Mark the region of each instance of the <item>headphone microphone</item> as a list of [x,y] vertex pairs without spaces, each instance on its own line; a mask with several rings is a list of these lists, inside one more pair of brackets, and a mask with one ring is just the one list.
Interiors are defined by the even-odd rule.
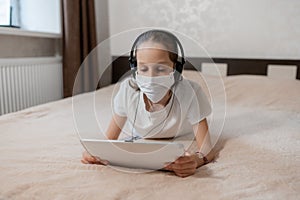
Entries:
[[134,42],[130,52],[129,63],[132,75],[135,80],[136,76],[137,67],[136,50],[136,46],[139,41],[145,34],[152,33],[162,33],[167,35],[173,39],[179,47],[181,54],[181,59],[179,62],[178,59],[175,63],[174,79],[176,84],[181,78],[181,76],[185,62],[184,53],[182,45],[179,40],[175,35],[170,32],[162,30],[149,30],[151,31],[147,31],[138,36]]

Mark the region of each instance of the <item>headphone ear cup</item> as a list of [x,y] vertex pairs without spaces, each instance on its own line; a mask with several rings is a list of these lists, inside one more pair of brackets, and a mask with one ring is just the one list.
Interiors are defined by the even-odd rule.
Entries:
[[134,60],[130,61],[130,66],[132,75],[135,80],[136,76],[137,66],[137,62],[134,58]]
[[181,64],[178,60],[175,65],[175,71],[174,76],[175,82],[176,82],[180,80],[181,72],[182,74],[183,67],[182,62]]

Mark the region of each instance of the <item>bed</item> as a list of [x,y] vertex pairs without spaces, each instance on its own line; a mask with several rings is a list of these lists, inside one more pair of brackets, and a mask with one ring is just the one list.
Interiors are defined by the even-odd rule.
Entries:
[[[226,115],[221,134],[215,145],[217,156],[213,162],[197,169],[195,175],[185,178],[179,178],[171,172],[157,171],[145,173],[129,173],[105,166],[93,165],[85,165],[80,162],[83,149],[78,137],[74,123],[72,107],[72,97],[5,115],[0,117],[0,132],[1,136],[0,155],[0,199],[126,199],[299,199],[300,193],[300,80],[279,80],[260,75],[235,75],[222,77],[226,94]],[[114,85],[110,85],[94,92],[80,95],[73,97],[84,105],[93,94],[97,97],[97,115],[104,123],[109,121],[111,114],[110,102]],[[199,72],[186,70],[183,76],[198,82]],[[220,78],[213,75],[201,75],[209,82]],[[222,117],[218,112],[213,112],[215,118]]]

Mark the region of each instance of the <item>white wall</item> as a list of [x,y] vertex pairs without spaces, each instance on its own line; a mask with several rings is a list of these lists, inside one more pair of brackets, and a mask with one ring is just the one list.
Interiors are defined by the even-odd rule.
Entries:
[[[118,33],[132,29],[144,27],[157,27],[173,29],[187,35],[195,40],[205,48],[212,57],[254,58],[300,59],[300,0],[153,0],[149,1],[131,0],[109,0],[109,14],[110,36]],[[133,39],[142,31],[137,31],[133,34],[127,34],[123,39],[112,43],[112,55],[118,55],[122,53],[125,48],[130,49]],[[189,56],[202,56],[192,50],[185,53]]]

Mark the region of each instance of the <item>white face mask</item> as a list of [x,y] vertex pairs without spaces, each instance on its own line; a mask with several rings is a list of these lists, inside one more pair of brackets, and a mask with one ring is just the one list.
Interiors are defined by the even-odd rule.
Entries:
[[170,73],[169,75],[163,76],[159,76],[151,77],[140,75],[136,72],[136,82],[141,91],[146,95],[148,99],[149,99],[154,103],[156,103],[160,101],[166,94],[173,85],[175,83],[174,76],[174,72]]

